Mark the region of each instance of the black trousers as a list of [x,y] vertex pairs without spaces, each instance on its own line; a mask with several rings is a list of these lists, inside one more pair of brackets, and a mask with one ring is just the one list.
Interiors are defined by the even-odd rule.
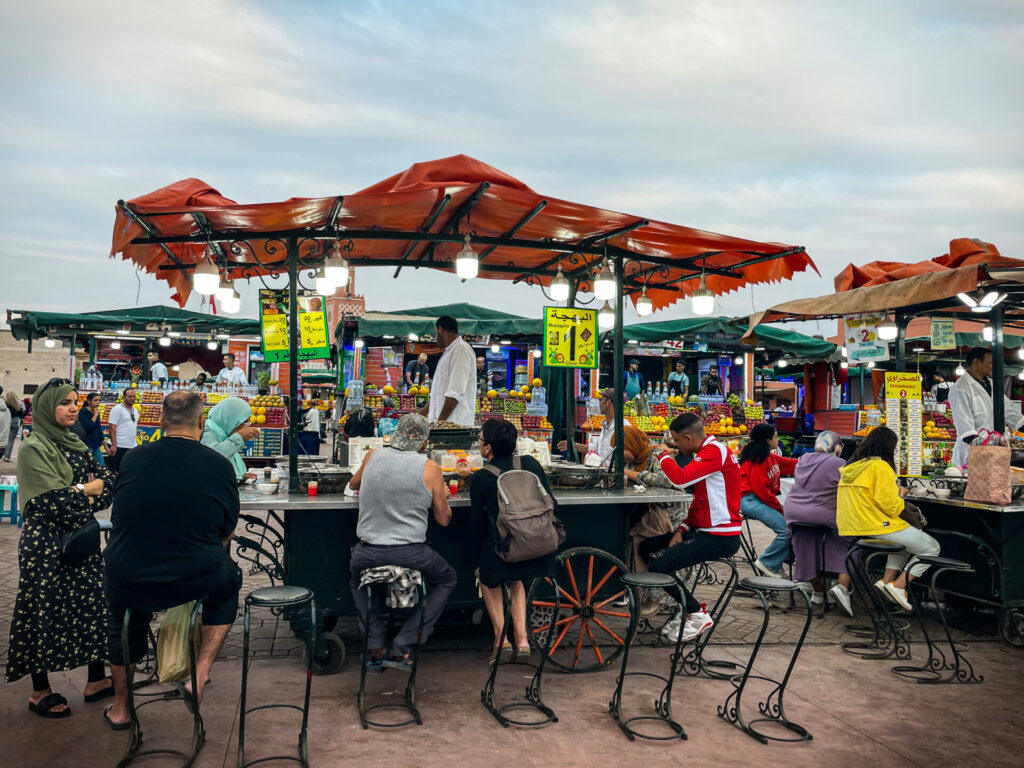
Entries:
[[118,447],[113,456],[105,456],[105,466],[115,472],[119,472],[120,464],[125,454],[131,449],[120,447]]
[[[666,574],[673,574],[677,571],[703,562],[732,556],[738,551],[740,544],[740,535],[715,535],[704,532],[686,532],[680,544],[666,548],[674,533],[659,535],[640,542],[638,549],[651,572]],[[678,602],[684,606],[687,614],[699,611],[700,605],[689,591],[672,587],[665,590]]]

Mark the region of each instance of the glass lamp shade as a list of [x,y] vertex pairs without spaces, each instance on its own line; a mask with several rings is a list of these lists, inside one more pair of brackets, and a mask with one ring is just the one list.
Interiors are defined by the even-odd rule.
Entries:
[[415,342],[419,341],[419,337],[418,334],[414,333],[410,333],[408,336],[408,340],[411,342]]
[[325,273],[325,269],[321,269],[317,275],[315,282],[315,289],[317,293],[323,296],[330,296],[334,294],[336,289],[335,284]]
[[890,341],[896,339],[898,334],[898,330],[896,324],[891,320],[887,319],[877,327],[878,337],[881,340]]
[[965,375],[966,371],[962,365],[958,365],[956,369],[955,370],[955,375],[959,377]]
[[984,341],[988,342],[992,342],[994,338],[994,329],[990,326],[985,326],[982,331],[982,336]]
[[744,362],[744,358],[741,356],[737,355],[733,360],[734,365],[738,366],[742,366]]
[[230,298],[234,290],[233,284],[223,277],[220,281],[215,293],[216,298],[219,302],[223,302],[226,299]]
[[704,276],[702,274],[699,286],[692,295],[691,300],[691,308],[693,313],[700,316],[713,314],[714,310],[714,305],[715,295],[707,286]]
[[158,344],[163,347],[167,347],[171,345],[171,340],[169,336],[163,335],[165,336],[160,337]]
[[456,256],[455,265],[457,276],[465,280],[476,278],[479,271],[479,260],[477,255],[470,244],[470,238],[468,233],[465,238],[465,244]]
[[354,348],[359,349],[364,348],[365,342],[361,338],[356,338],[353,343]]
[[867,368],[873,369],[875,366],[875,362],[873,361],[868,361],[867,366],[869,367]]
[[348,283],[349,276],[347,263],[339,257],[333,255],[325,260],[323,271],[327,279],[337,288],[345,287]]
[[564,275],[559,264],[556,275],[552,280],[549,287],[552,300],[560,302],[567,300],[570,292],[570,285],[569,281]]
[[218,348],[218,344],[215,340],[211,340],[207,342],[207,349],[214,351]]
[[121,345],[120,341],[116,339],[112,341],[110,345],[112,349],[120,349]]
[[240,296],[234,288],[232,287],[231,295],[227,298],[221,300],[221,309],[228,314],[236,314],[240,311],[241,305],[241,301]]
[[615,294],[615,281],[606,261],[601,270],[593,282],[593,289],[595,297],[599,300],[604,301],[611,300]]
[[653,312],[653,303],[646,293],[646,287],[644,287],[641,297],[637,299],[635,307],[638,315],[642,317],[649,315]]
[[217,268],[210,260],[206,259],[198,264],[193,273],[193,288],[198,293],[206,296],[213,295],[217,290],[220,282]]
[[788,362],[783,359],[781,359],[776,363],[776,367],[784,368],[788,366]]
[[615,323],[615,314],[606,300],[598,314],[598,323],[599,329],[606,330],[613,328]]
[[53,348],[56,346],[56,342],[54,339],[48,338],[44,340],[44,345],[48,348]]
[[539,358],[543,355],[540,349],[534,349],[532,354],[534,358]]

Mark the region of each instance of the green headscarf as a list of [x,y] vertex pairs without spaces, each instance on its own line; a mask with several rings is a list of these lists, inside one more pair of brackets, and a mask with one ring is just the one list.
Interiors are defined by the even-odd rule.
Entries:
[[51,386],[40,389],[32,398],[32,433],[23,441],[18,460],[18,479],[20,500],[24,503],[39,495],[51,490],[70,486],[73,479],[73,470],[57,446],[81,453],[88,451],[84,443],[68,428],[58,425],[55,416],[55,410],[58,404],[66,398],[68,394],[77,391],[70,383],[57,386]]
[[[205,429],[208,429],[219,442],[224,442],[239,426],[252,417],[252,409],[248,402],[238,397],[227,397],[212,408],[207,416]],[[236,452],[227,457],[231,462],[236,474],[236,479],[240,480],[247,470],[239,452]]]

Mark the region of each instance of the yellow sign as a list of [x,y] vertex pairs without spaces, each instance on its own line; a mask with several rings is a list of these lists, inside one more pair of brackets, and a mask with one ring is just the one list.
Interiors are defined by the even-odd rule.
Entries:
[[298,316],[300,329],[300,346],[305,349],[324,347],[328,345],[326,324],[323,311],[300,312]]
[[[285,291],[260,290],[260,309],[262,349],[265,362],[280,362],[289,360],[289,331],[288,322],[289,312],[288,297]],[[330,358],[330,344],[323,298],[316,295],[303,295],[298,297],[298,346],[295,351],[297,360]]]
[[544,364],[551,367],[586,368],[598,368],[598,358],[597,312],[594,310],[558,307],[545,307],[544,312]]
[[287,316],[283,314],[264,314],[262,318],[263,323],[264,345],[265,351],[286,351],[288,347],[288,339]]
[[885,377],[886,397],[913,400],[920,400],[922,396],[922,388],[920,375],[916,373],[886,372]]

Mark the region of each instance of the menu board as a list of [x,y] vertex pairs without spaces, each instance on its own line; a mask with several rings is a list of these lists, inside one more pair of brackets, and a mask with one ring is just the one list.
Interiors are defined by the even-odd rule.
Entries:
[[[280,362],[289,360],[288,348],[289,332],[288,322],[289,316],[288,292],[279,290],[260,290],[261,349],[265,362]],[[324,300],[317,294],[306,293],[298,297],[298,348],[296,352],[296,360],[326,359],[331,357]]]
[[544,335],[543,354],[544,364],[550,367],[587,368],[593,369],[598,367],[598,349],[597,314],[595,310],[559,307],[545,307],[544,312]]
[[896,432],[899,440],[894,458],[898,475],[921,476],[923,455],[922,388],[920,375],[916,373],[888,372],[885,375],[885,401],[887,425]]
[[889,360],[889,346],[887,341],[879,339],[877,327],[887,319],[886,313],[871,313],[867,314],[849,315],[844,317],[844,344],[847,348],[848,359],[850,363],[856,363],[872,361],[878,362]]
[[957,347],[954,326],[953,318],[933,318],[931,320],[931,333],[930,346],[932,350],[938,350],[953,349]]

